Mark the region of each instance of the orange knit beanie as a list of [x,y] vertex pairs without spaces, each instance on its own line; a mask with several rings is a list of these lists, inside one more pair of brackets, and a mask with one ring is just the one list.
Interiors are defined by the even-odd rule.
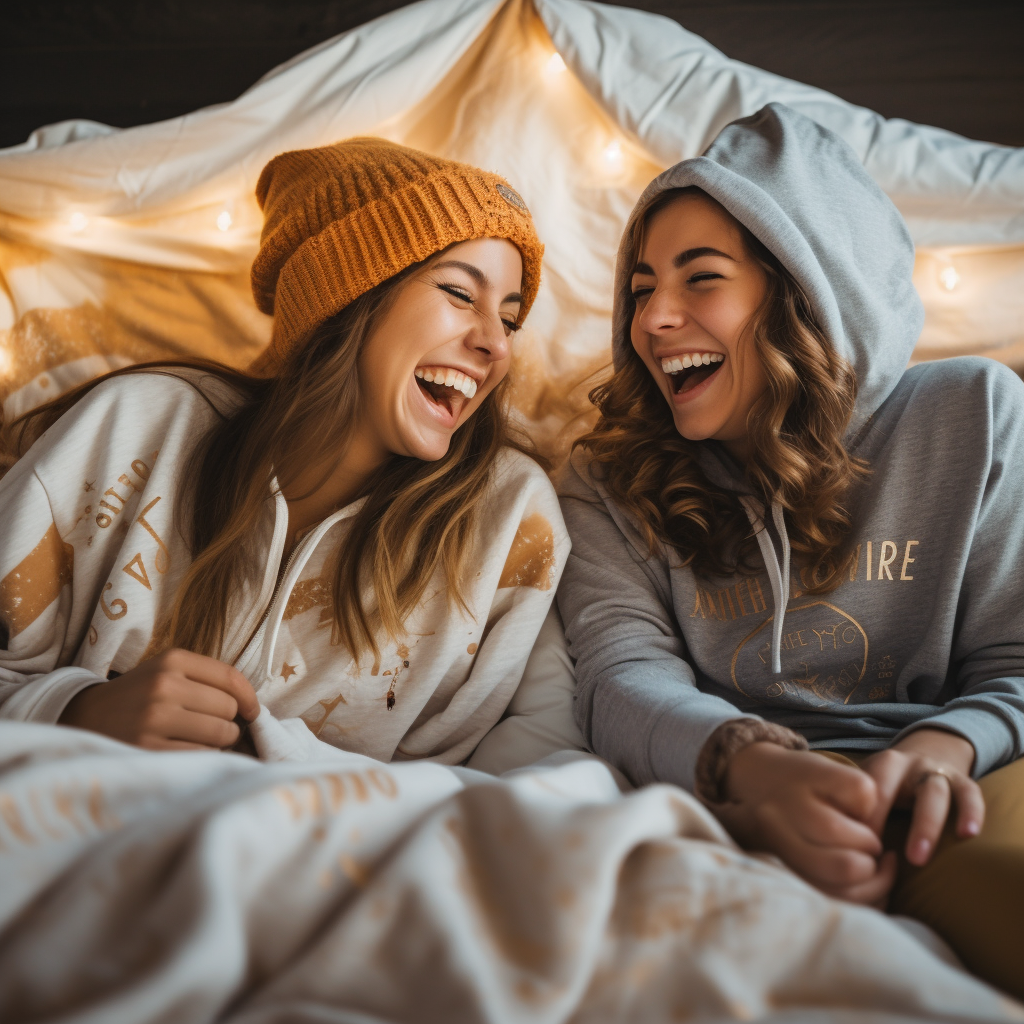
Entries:
[[253,293],[259,310],[274,315],[272,355],[280,358],[317,325],[346,307],[349,303],[412,264],[423,260],[454,243],[484,237],[508,238],[520,251],[523,263],[521,322],[536,297],[543,249],[524,201],[500,176],[376,138],[356,138],[324,147],[283,153],[270,161],[261,173],[255,193],[265,216],[260,249],[251,270]]

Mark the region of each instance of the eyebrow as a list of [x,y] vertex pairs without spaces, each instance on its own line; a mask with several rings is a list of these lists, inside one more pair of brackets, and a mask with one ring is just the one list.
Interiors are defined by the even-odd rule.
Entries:
[[[460,269],[466,273],[482,288],[487,288],[491,286],[490,279],[477,267],[467,262],[455,260],[446,260],[433,264],[435,268],[449,267]],[[522,295],[518,292],[512,292],[501,301],[501,305],[512,302],[522,302]]]
[[[704,246],[688,249],[681,252],[674,257],[672,262],[674,267],[678,269],[690,262],[703,256],[716,256],[728,259],[734,262],[738,262],[731,255],[711,247]],[[636,265],[633,274],[642,274],[654,276],[654,272],[650,265],[641,262]]]

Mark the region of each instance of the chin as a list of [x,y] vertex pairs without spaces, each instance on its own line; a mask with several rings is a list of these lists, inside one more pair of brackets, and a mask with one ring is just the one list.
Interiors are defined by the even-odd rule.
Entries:
[[406,446],[407,453],[414,458],[427,462],[434,462],[444,458],[450,447],[450,436],[427,439],[420,439]]
[[674,418],[674,424],[677,431],[683,438],[694,442],[707,440],[713,436],[714,432],[714,428],[706,428],[694,423],[681,422],[679,418]]

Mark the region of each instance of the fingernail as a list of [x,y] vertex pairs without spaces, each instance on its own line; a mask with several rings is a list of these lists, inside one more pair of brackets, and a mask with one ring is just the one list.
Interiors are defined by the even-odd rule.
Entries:
[[970,821],[966,824],[965,831],[970,836],[974,836],[980,833],[980,824],[976,821]]
[[919,840],[915,845],[914,850],[915,856],[914,860],[922,860],[926,859],[931,849],[931,843],[927,840]]

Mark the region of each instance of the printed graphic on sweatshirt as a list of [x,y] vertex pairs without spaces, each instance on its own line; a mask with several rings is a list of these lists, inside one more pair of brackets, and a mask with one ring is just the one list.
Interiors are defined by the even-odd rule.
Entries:
[[74,558],[74,550],[71,545],[63,542],[55,524],[51,523],[36,547],[0,581],[0,622],[5,627],[8,641],[32,624],[52,602],[58,598],[63,587],[72,581]]
[[798,702],[816,706],[851,703],[859,703],[867,699],[867,693],[859,694],[858,689],[866,679],[870,647],[867,633],[858,621],[831,602],[815,598],[789,606],[786,613],[781,648],[782,677],[774,679],[771,671],[773,614],[740,642],[732,659],[731,672],[733,684],[745,695],[755,700],[775,702],[782,698],[788,703]]
[[498,583],[498,588],[517,587],[528,587],[543,591],[551,590],[556,561],[553,530],[550,522],[541,513],[533,513],[522,520],[518,527]]
[[747,697],[757,702],[820,707],[837,704],[860,704],[894,699],[898,664],[890,654],[872,651],[868,633],[861,623],[841,606],[851,586],[904,585],[912,582],[920,548],[918,540],[866,541],[856,547],[846,566],[847,581],[833,593],[819,596],[806,593],[806,573],[794,573],[780,646],[782,672],[777,678],[771,671],[774,616],[771,591],[766,575],[744,578],[728,587],[697,588],[691,617],[723,624],[749,618],[752,626],[736,647],[730,665],[732,685]]
[[[770,611],[771,589],[766,574],[751,577],[745,577],[726,587],[697,587],[690,617],[729,622]],[[846,572],[851,583],[861,580],[868,582],[910,582],[914,581],[913,566],[918,560],[919,540],[909,540],[902,542],[887,540],[876,542],[870,540],[863,544],[858,544],[847,563]],[[789,598],[794,601],[804,596],[810,584],[805,569],[793,572]]]

